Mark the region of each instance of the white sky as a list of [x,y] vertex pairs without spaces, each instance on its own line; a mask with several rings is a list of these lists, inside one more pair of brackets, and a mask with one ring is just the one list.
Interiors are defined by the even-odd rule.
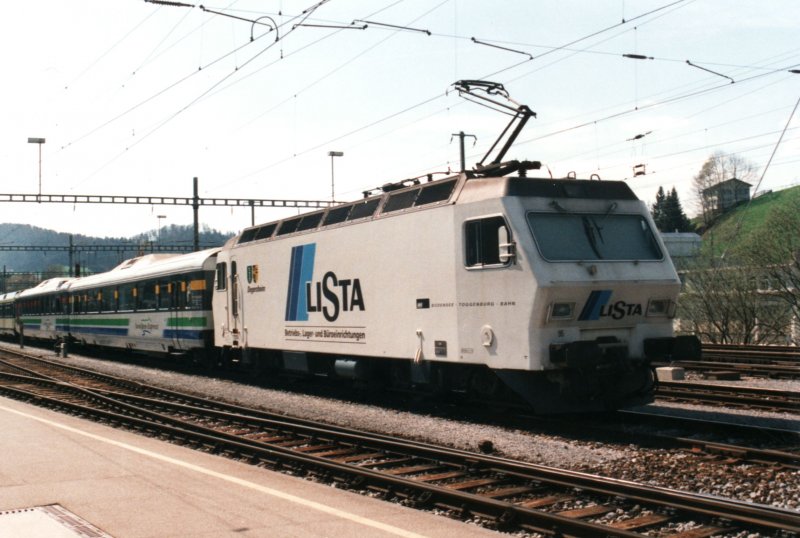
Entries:
[[[328,0],[311,13],[306,24],[347,25],[358,19],[429,30],[431,34],[372,25],[366,30],[294,27],[314,0],[227,0],[205,7],[251,20],[268,15],[279,25],[279,43],[271,32],[251,42],[251,23],[184,7],[158,6],[139,0],[27,0],[5,4],[0,24],[4,76],[0,94],[0,194],[38,192],[38,147],[26,138],[46,137],[42,150],[42,190],[43,194],[192,196],[192,177],[199,177],[201,198],[330,199],[331,149],[345,154],[335,160],[336,198],[343,201],[359,198],[361,191],[391,181],[459,167],[458,144],[450,135],[459,131],[477,136],[477,146],[468,141],[468,163],[477,163],[508,121],[507,117],[464,100],[451,90],[455,80],[484,78],[504,84],[512,98],[537,112],[506,158],[541,160],[555,176],[600,174],[603,179],[624,179],[650,205],[658,187],[677,188],[687,213],[694,214],[692,178],[711,153],[720,150],[746,157],[762,172],[800,95],[800,75],[786,71],[800,68],[800,3],[796,0],[506,0]],[[125,237],[158,227],[157,215],[167,215],[162,224],[192,224],[191,208],[164,206],[114,206],[2,203],[0,222],[19,222],[66,232]],[[800,112],[791,123],[759,189],[776,189],[800,183]],[[250,209],[201,208],[201,222],[224,232],[250,226]],[[285,216],[288,210],[259,209],[257,223]],[[531,54],[535,57],[473,43],[471,38]],[[647,175],[633,178],[633,165],[646,164]],[[622,58],[625,53],[652,56],[653,61]],[[686,60],[736,81],[687,65]],[[268,28],[255,26],[256,38]]]

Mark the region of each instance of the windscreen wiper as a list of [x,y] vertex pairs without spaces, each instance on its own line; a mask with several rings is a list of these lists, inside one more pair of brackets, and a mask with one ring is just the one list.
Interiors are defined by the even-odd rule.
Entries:
[[[582,220],[584,231],[591,247],[598,259],[602,259],[603,257],[599,251],[596,238],[595,237],[595,232],[596,226],[592,223],[588,217],[584,216]],[[597,231],[599,232],[599,228]]]

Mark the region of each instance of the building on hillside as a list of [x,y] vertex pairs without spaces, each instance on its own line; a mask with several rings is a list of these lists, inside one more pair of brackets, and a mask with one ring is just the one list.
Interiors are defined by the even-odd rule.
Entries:
[[729,209],[741,203],[746,202],[750,199],[750,189],[753,185],[738,179],[734,178],[716,184],[703,190],[702,193],[704,207],[712,213],[723,213]]

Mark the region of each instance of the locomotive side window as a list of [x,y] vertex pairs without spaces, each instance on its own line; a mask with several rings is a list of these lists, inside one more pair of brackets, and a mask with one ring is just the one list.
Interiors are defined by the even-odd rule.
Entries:
[[255,235],[254,240],[259,240],[268,238],[272,236],[274,232],[277,227],[277,223],[271,223],[258,228]]
[[594,260],[625,261],[644,260],[661,260],[663,256],[653,233],[644,217],[636,214],[615,214],[607,211],[603,213],[542,213],[532,212],[527,215],[528,221],[541,254],[547,261],[571,261]]
[[500,238],[501,229],[509,230],[502,215],[465,222],[465,263],[468,268],[478,268],[488,266],[499,266],[506,265],[509,261],[501,259]]
[[415,202],[420,191],[418,187],[417,189],[395,193],[390,195],[382,211],[383,213],[387,213],[411,207]]
[[451,180],[431,184],[422,188],[422,190],[414,203],[414,207],[445,201],[449,199],[456,185],[456,180]]
[[216,284],[216,290],[225,290],[227,287],[227,265],[224,261],[216,264],[216,278],[215,276]]
[[303,231],[313,229],[317,227],[322,219],[324,212],[316,212],[304,216],[301,221],[297,228],[297,231]]
[[299,217],[283,221],[278,231],[277,235],[279,236],[288,234],[296,231],[303,217]]
[[329,210],[324,220],[323,225],[327,225],[336,224],[343,222],[346,220],[353,206],[351,205],[346,205],[344,206],[338,206]]
[[346,220],[350,221],[372,216],[375,212],[381,199],[379,198],[374,198],[369,200],[353,204],[352,209]]
[[237,242],[237,244],[240,244],[252,241],[255,239],[256,234],[258,230],[257,228],[251,228],[244,231]]

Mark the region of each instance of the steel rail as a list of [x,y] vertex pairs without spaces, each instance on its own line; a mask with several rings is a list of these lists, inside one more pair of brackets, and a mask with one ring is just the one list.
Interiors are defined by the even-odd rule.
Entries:
[[[464,461],[453,461],[453,457],[463,458],[465,454],[471,465],[479,465],[485,470],[517,476],[524,480],[539,480],[569,488],[586,488],[602,494],[622,496],[642,502],[652,502],[655,497],[657,503],[714,517],[722,515],[731,520],[763,527],[768,520],[778,524],[772,528],[783,528],[787,525],[794,525],[800,532],[800,520],[787,519],[779,510],[731,501],[722,501],[692,494],[634,484],[623,481],[602,478],[575,472],[559,470],[530,464],[523,464],[500,458],[438,448],[415,443],[414,450],[415,455],[448,462],[452,465],[463,465]],[[158,413],[145,412],[138,406],[131,406],[92,391],[61,383],[56,386],[84,394],[93,399],[99,398],[113,408],[125,409],[138,416],[148,416],[160,423],[160,427],[166,425],[182,432],[190,431],[232,443],[239,447],[243,445],[260,450],[264,449],[263,445],[199,426],[189,425]],[[524,508],[502,501],[493,501],[489,507],[477,510],[488,510],[488,516],[507,520],[519,517],[531,517]],[[351,434],[346,442],[371,446],[382,444],[385,450],[408,453],[409,447],[406,443]],[[470,502],[469,507],[477,501],[473,494],[460,494],[453,496],[451,491],[440,486],[427,485],[423,490],[432,495],[443,496],[450,501]],[[412,480],[395,477],[388,484],[407,488],[420,484]],[[273,446],[268,448],[270,454],[280,453],[294,460],[296,453],[288,449]],[[566,523],[553,514],[548,514],[546,520],[551,525],[562,525]],[[232,416],[233,422],[252,421],[252,417],[242,416]],[[188,412],[190,407],[181,404],[167,403],[167,405]],[[301,462],[319,464],[319,458],[301,458]],[[318,438],[333,433],[318,430],[312,433]],[[577,535],[587,535],[594,527],[581,528]],[[206,409],[191,408],[193,412],[212,414]],[[365,476],[372,480],[378,480],[371,471]],[[48,381],[36,379],[38,383],[53,384]],[[24,382],[35,382],[31,378],[25,377]],[[334,470],[341,471],[340,467],[334,465]],[[608,527],[603,527],[603,532],[608,533]],[[497,515],[501,505],[504,510]],[[566,518],[571,524],[577,522]],[[723,507],[727,507],[727,512],[722,512]],[[124,395],[128,399],[134,396]]]
[[[405,497],[439,505],[444,508],[472,513],[508,523],[516,521],[538,531],[581,537],[605,537],[609,535],[609,527],[518,506],[506,502],[485,498],[435,485],[405,479],[370,469],[343,464],[295,452],[287,448],[272,446],[255,446],[255,442],[246,442],[232,435],[193,425],[187,429],[168,424],[153,422],[142,417],[156,414],[135,410],[138,416],[116,413],[40,395],[21,389],[0,385],[0,392],[15,394],[31,401],[43,402],[56,407],[67,408],[79,414],[98,417],[115,423],[130,424],[140,429],[170,435],[178,439],[191,440],[213,448],[215,452],[235,450],[240,457],[247,456],[258,462],[267,462],[279,467],[287,460],[304,468],[319,468],[328,472],[338,472],[342,476],[356,476],[358,481],[347,481],[360,487],[379,485],[391,492]],[[626,538],[642,538],[641,534],[619,530],[614,535]],[[410,488],[418,490],[415,495],[402,491]],[[50,383],[45,380],[36,378],[29,380],[41,383]],[[69,387],[81,392],[92,392],[74,387]],[[125,407],[117,402],[118,406]]]
[[663,398],[684,401],[699,401],[728,404],[783,411],[800,411],[800,395],[795,391],[785,391],[747,387],[737,387],[726,385],[710,385],[697,383],[679,382],[660,382],[656,390],[656,398]]

